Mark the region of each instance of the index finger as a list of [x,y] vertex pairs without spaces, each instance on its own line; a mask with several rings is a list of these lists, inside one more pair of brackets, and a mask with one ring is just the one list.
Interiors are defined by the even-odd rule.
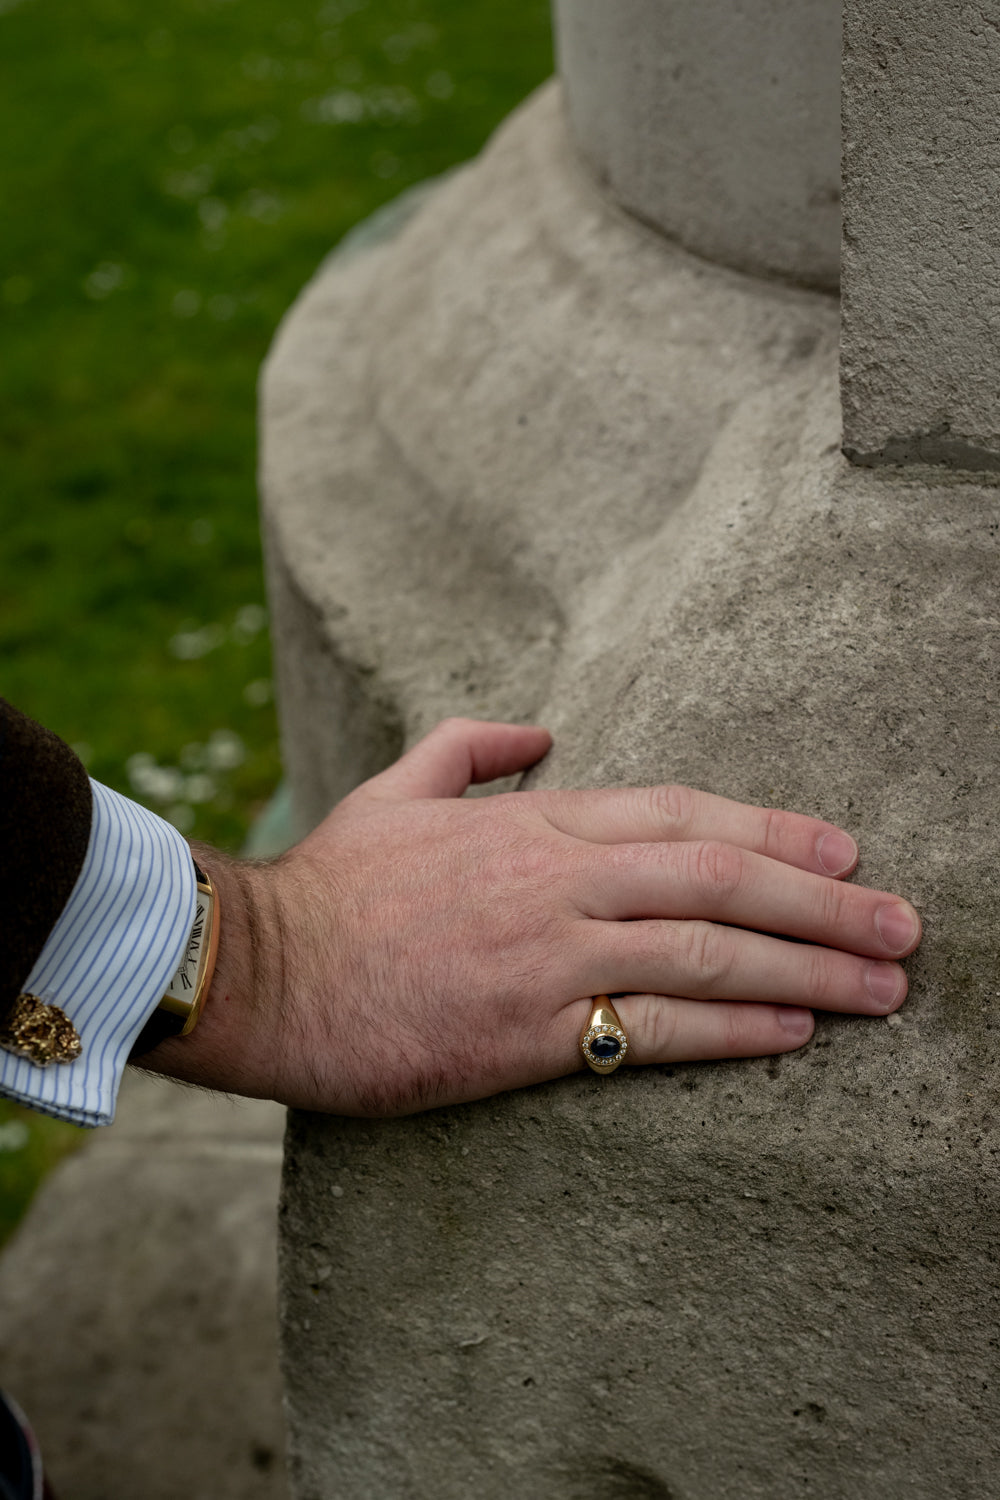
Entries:
[[649,787],[533,794],[542,798],[542,812],[551,824],[566,835],[595,843],[623,843],[721,841],[804,870],[838,878],[849,874],[859,861],[856,841],[834,824],[801,814],[750,805],[675,784]]

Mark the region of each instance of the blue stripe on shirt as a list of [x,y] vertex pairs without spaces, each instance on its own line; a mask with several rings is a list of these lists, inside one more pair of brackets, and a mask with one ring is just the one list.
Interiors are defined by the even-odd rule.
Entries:
[[174,827],[145,808],[93,781],[93,810],[89,847],[78,881],[25,984],[26,991],[61,1007],[76,1027],[84,1047],[76,1062],[41,1068],[0,1049],[0,1092],[25,1104],[84,1125],[104,1125],[113,1120],[118,1088],[132,1045],[177,968],[194,920],[196,885],[189,847]]

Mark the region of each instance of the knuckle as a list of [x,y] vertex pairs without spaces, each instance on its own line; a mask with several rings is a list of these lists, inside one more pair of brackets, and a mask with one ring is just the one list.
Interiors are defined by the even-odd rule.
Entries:
[[609,881],[614,881],[620,876],[629,875],[646,870],[649,866],[652,850],[657,857],[660,846],[637,842],[631,842],[598,846],[592,858],[591,868],[597,877]]
[[521,846],[505,863],[502,880],[491,882],[479,893],[478,902],[481,918],[479,925],[480,943],[491,934],[504,950],[518,957],[519,965],[531,955],[562,952],[573,943],[571,924],[579,915],[568,892],[565,872],[551,852],[535,845]]
[[689,970],[689,987],[701,993],[716,993],[729,974],[730,964],[723,935],[718,927],[708,921],[694,920],[684,924],[683,931],[686,963]]
[[649,995],[635,998],[630,1018],[630,1025],[633,1035],[641,1038],[643,1055],[659,1061],[669,1060],[677,1034],[677,1010],[669,1001]]
[[767,808],[763,810],[763,852],[769,856],[777,856],[778,852],[786,846],[789,821],[788,815],[780,809]]
[[689,825],[693,811],[694,793],[688,788],[680,785],[669,784],[655,786],[645,789],[653,826],[675,837]]
[[725,901],[735,893],[743,880],[743,859],[739,850],[722,842],[713,840],[693,843],[690,847],[691,876],[695,884],[716,901]]
[[563,872],[557,848],[550,842],[543,839],[526,838],[518,840],[510,846],[505,863],[504,875],[514,889],[522,887],[532,892],[549,890]]
[[856,888],[846,885],[839,881],[817,876],[812,887],[813,917],[822,929],[829,931],[842,925],[848,915],[850,902],[855,899]]
[[744,1055],[753,1042],[754,1015],[750,1006],[736,1004],[728,1004],[721,1008],[721,1044],[727,1054],[734,1056]]
[[534,901],[494,902],[492,910],[483,909],[477,935],[481,953],[490,959],[500,962],[506,971],[519,970],[531,965],[536,954],[555,938],[552,917],[549,909]]
[[804,1003],[816,1003],[828,998],[835,986],[835,979],[830,958],[821,949],[803,947],[798,956],[802,966],[801,989]]

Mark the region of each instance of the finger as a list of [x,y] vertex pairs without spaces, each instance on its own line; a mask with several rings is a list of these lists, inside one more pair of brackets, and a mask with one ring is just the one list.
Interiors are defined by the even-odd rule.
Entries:
[[597,843],[620,843],[705,840],[718,839],[812,872],[838,877],[849,873],[857,864],[858,850],[854,839],[831,823],[792,812],[755,807],[686,787],[669,785],[606,791],[544,793],[543,809],[550,822],[566,834]]
[[698,920],[587,924],[577,956],[581,974],[600,992],[625,991],[665,993],[697,1001],[773,1002],[843,1013],[885,1015],[902,1005],[908,988],[905,973],[899,964],[808,944],[789,942],[754,932]]
[[[612,1000],[629,1040],[626,1064],[644,1065],[781,1054],[802,1047],[813,1035],[814,1021],[811,1011],[796,1007],[721,1002],[710,1006],[692,1000],[645,993],[618,996]],[[559,1050],[564,1072],[586,1066],[579,1048],[579,1037],[589,1018],[592,1002],[589,998],[564,1009],[552,1022],[560,1027]],[[553,1056],[554,1067],[560,1065]]]
[[703,919],[790,937],[873,957],[900,957],[913,951],[920,939],[920,921],[913,907],[895,895],[825,878],[733,846],[713,841],[703,842],[607,846],[576,879],[574,895],[587,915],[606,919],[679,918]]
[[453,718],[441,722],[392,766],[366,783],[358,791],[375,798],[394,801],[415,798],[444,798],[461,796],[470,784],[486,782],[525,770],[543,757],[551,746],[552,738],[546,729],[535,727]]
[[628,1062],[640,1065],[671,1062],[774,1055],[799,1048],[812,1037],[815,1022],[810,1010],[778,1005],[754,1005],[725,1002],[709,1006],[693,1001],[645,994],[625,997],[615,1005],[630,1040]]

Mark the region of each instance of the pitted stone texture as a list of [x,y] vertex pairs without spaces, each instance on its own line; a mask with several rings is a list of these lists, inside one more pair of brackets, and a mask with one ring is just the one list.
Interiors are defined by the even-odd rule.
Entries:
[[1000,28],[988,8],[923,0],[854,0],[845,7],[844,115],[844,317],[842,378],[845,452],[858,464],[934,462],[961,469],[1000,469],[1000,239],[995,228],[1000,179],[996,121],[1000,107]]
[[714,0],[555,0],[557,51],[575,136],[600,181],[621,204],[698,254],[738,268],[829,290],[838,285],[840,250],[840,0],[757,0],[750,5]]
[[[446,711],[541,718],[558,738],[534,785],[689,783],[755,802],[794,806],[843,822],[861,838],[863,880],[913,897],[927,928],[899,1024],[824,1018],[807,1050],[778,1060],[586,1074],[482,1104],[384,1125],[295,1116],[286,1157],[282,1237],[285,1359],[297,1500],[508,1500],[720,1500],[993,1499],[998,1460],[997,1082],[996,783],[998,625],[993,601],[1000,494],[957,478],[852,469],[839,453],[835,306],[826,298],[765,285],[693,261],[609,208],[577,172],[549,93],[507,129],[481,163],[443,190],[392,246],[320,277],[290,317],[268,371],[265,475],[282,682],[307,672],[336,699],[345,676],[367,712],[403,741]],[[332,726],[325,764],[296,763],[302,805],[318,809],[352,725]],[[310,744],[313,706],[293,690],[284,699],[289,746]],[[388,733],[351,757],[362,775],[391,749]]]
[[404,740],[449,712],[530,717],[543,708],[569,613],[601,608],[589,582],[628,547],[641,550],[688,494],[728,415],[757,388],[835,344],[837,310],[829,299],[748,282],[681,253],[607,204],[578,163],[563,126],[558,89],[549,86],[505,129],[481,166],[450,179],[394,245],[332,263],[306,290],[282,328],[264,375],[262,489],[280,694],[286,726],[285,753],[303,828],[317,822],[335,799],[395,756]]

